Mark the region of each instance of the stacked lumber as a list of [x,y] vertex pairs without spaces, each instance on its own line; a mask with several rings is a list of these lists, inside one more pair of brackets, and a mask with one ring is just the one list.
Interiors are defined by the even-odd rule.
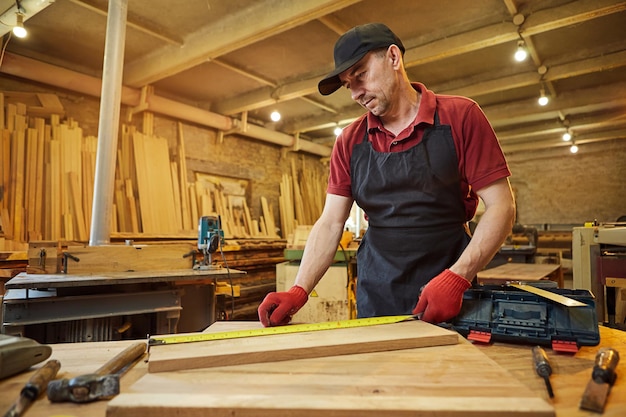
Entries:
[[61,122],[58,114],[46,114],[43,107],[5,101],[4,94],[0,93],[0,105],[3,111],[0,120],[0,221],[5,246],[17,246],[31,240],[87,240],[91,213],[91,199],[93,195],[93,178],[95,170],[96,138],[92,136],[84,136],[78,124],[70,118]]
[[316,170],[306,169],[303,161],[299,170],[297,169],[295,160],[291,160],[291,175],[283,174],[280,186],[280,194],[279,203],[281,223],[284,238],[294,235],[297,226],[310,225],[314,224],[317,219],[321,214],[323,209],[326,195],[325,185],[327,182],[326,174]]
[[[57,96],[47,94],[35,94],[31,104],[7,101],[0,91],[0,175],[0,236],[10,249],[15,248],[10,242],[23,243],[42,240],[87,242],[89,238],[94,190],[97,137],[84,135],[78,123],[70,118],[61,119],[63,110]],[[182,123],[178,123],[177,137],[174,145],[154,133],[152,112],[143,112],[143,125],[141,133],[136,127],[123,125],[120,130],[115,171],[111,234],[180,237],[196,236],[199,217],[207,215],[220,216],[225,238],[279,238],[274,209],[265,196],[260,197],[261,212],[257,218],[253,217],[244,196],[227,195],[219,186],[208,188],[200,181],[188,181]],[[323,174],[306,169],[303,161],[299,168],[293,159],[290,175],[284,175],[280,188],[280,223],[283,239],[292,233],[297,225],[313,223],[321,213],[325,198]],[[29,97],[18,94],[20,99]]]

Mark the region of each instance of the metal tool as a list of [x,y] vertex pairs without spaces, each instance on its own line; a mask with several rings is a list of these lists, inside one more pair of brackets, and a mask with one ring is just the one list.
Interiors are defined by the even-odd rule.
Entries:
[[216,252],[223,238],[223,231],[221,228],[221,220],[219,216],[203,216],[199,219],[198,228],[198,249],[203,255],[203,261],[194,265],[194,269],[204,270],[218,268],[212,264],[212,254]]
[[83,375],[70,379],[61,379],[52,381],[48,384],[47,397],[52,402],[61,402],[68,401],[78,403],[90,402],[101,399],[107,399],[120,393],[120,385],[119,380],[121,375],[134,364],[136,360],[142,356],[146,351],[147,346],[145,342],[138,342],[128,347],[92,374]]
[[580,409],[592,411],[598,413],[603,413],[605,405],[610,389],[613,385],[617,377],[615,372],[619,359],[619,354],[614,348],[601,348],[598,352],[596,356],[591,379],[588,383],[580,403]]
[[0,379],[16,374],[25,370],[36,364],[45,360],[51,355],[52,351],[50,346],[40,344],[34,340],[27,338],[0,334]]
[[549,378],[552,373],[552,369],[546,353],[544,349],[539,346],[536,346],[532,348],[533,359],[536,371],[538,375],[544,379],[549,397],[552,398],[554,397],[552,386]]
[[172,335],[154,336],[150,338],[148,342],[150,346],[169,344],[174,344],[215,340],[219,340],[259,336],[296,333],[347,328],[361,327],[385,324],[399,323],[403,321],[416,319],[418,317],[411,315],[400,315],[398,316],[386,316],[367,318],[316,323],[296,324],[281,326],[262,328],[211,333],[193,333],[181,335]]
[[42,367],[38,369],[25,385],[21,391],[20,396],[4,415],[4,417],[17,417],[22,415],[46,388],[50,380],[52,380],[56,375],[61,366],[59,361],[55,360],[50,360]]
[[565,296],[558,294],[530,285],[519,283],[508,282],[507,285],[518,289],[532,293],[551,300],[559,303],[568,307],[587,307],[587,304],[581,302]]

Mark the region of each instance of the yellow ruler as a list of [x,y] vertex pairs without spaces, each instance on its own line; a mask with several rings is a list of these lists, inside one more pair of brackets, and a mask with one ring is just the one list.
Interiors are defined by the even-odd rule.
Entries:
[[151,346],[169,344],[175,344],[215,340],[220,340],[249,337],[317,331],[370,326],[397,323],[415,318],[415,316],[409,315],[399,315],[397,316],[386,316],[347,320],[300,324],[293,324],[289,325],[245,330],[239,330],[211,333],[193,333],[177,335],[171,335],[153,336],[149,338],[148,343]]
[[586,307],[587,304],[562,295],[551,292],[534,286],[520,283],[507,283],[508,286],[514,287],[540,296],[551,300],[559,303],[568,307]]

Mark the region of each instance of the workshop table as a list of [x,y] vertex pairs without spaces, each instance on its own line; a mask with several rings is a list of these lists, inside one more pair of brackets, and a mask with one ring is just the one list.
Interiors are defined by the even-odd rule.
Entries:
[[[536,375],[531,357],[531,345],[517,345],[497,342],[489,345],[477,345],[479,350],[512,374],[516,378],[554,406],[557,417],[593,416],[598,414],[579,410],[578,405],[582,394],[589,379],[597,350],[601,347],[613,347],[624,355],[626,351],[626,333],[622,331],[600,326],[601,343],[597,347],[582,347],[576,355],[564,354],[557,354],[546,348],[554,370],[551,380],[555,395],[554,399],[550,400],[543,380]],[[58,377],[70,377],[92,372],[135,341],[115,341],[109,342],[77,343],[52,345],[53,351],[51,358],[61,361],[61,368]],[[87,404],[51,403],[44,397],[36,402],[26,414],[27,417],[60,416],[87,416],[94,417],[106,415],[107,401],[101,401]],[[610,393],[603,416],[611,417],[626,416],[626,363],[622,359],[617,368],[618,378]],[[21,389],[28,379],[34,373],[34,369],[7,379],[0,381],[0,412],[4,412],[18,396]],[[144,359],[127,372],[121,379],[122,393],[128,392],[130,386],[147,373],[148,365]],[[221,330],[246,328],[246,322],[218,322],[213,326],[218,326]],[[249,323],[248,326],[258,326],[258,323]],[[465,339],[461,339],[461,343],[469,343]]]

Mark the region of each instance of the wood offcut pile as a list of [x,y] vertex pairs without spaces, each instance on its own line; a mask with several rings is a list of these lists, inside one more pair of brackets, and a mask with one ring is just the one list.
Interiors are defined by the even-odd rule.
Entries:
[[[183,238],[196,238],[198,219],[205,215],[220,215],[225,238],[279,238],[278,226],[284,239],[299,225],[312,224],[321,212],[325,193],[323,176],[316,172],[306,172],[304,164],[299,168],[292,162],[291,173],[284,175],[280,187],[279,214],[265,197],[261,197],[261,212],[258,218],[253,217],[245,200],[236,204],[218,187],[208,188],[199,181],[188,181],[182,124],[178,124],[177,147],[171,150],[168,140],[153,134],[153,114],[144,111],[142,133],[133,127],[122,125],[118,147],[111,231],[113,236],[131,239],[137,235]],[[89,241],[97,145],[97,137],[84,135],[78,123],[70,118],[63,119],[63,108],[57,96],[52,94],[0,92],[0,161],[0,250],[26,250],[28,241]]]

